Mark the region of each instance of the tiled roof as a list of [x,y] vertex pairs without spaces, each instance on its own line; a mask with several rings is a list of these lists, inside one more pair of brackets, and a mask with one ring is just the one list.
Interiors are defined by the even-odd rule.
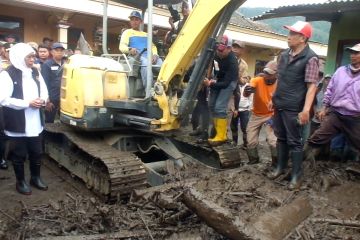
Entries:
[[261,15],[250,18],[253,20],[260,20],[274,18],[294,16],[303,16],[309,18],[309,21],[313,20],[329,20],[331,21],[335,14],[341,14],[342,12],[355,11],[360,11],[360,0],[330,0],[323,3],[304,4],[284,6],[272,9],[265,12]]
[[249,19],[244,17],[244,16],[237,12],[235,12],[232,16],[230,20],[230,24],[233,25],[238,26],[238,27],[252,30],[264,32],[275,33],[271,28],[271,27],[264,23],[255,22]]

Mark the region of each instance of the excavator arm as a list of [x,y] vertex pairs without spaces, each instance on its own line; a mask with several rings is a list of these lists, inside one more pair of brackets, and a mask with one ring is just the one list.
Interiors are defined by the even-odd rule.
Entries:
[[[179,128],[181,119],[191,112],[196,102],[196,97],[197,91],[202,83],[203,77],[210,62],[213,57],[217,38],[223,34],[234,10],[238,9],[246,0],[198,0],[177,38],[173,44],[162,66],[156,83],[155,83],[153,96],[158,102],[163,114],[161,119],[154,121],[151,123],[160,127],[156,130],[163,131]],[[198,57],[197,61],[189,82],[181,98],[177,100],[177,89],[179,89],[185,74],[190,67],[193,60]],[[197,56],[201,52],[200,57]]]

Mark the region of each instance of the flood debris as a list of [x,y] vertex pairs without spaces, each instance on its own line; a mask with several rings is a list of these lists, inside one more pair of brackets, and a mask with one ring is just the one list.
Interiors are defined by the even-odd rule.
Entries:
[[[316,162],[316,170],[311,170],[309,163],[304,163],[305,169],[304,183],[301,191],[287,191],[287,178],[270,181],[265,177],[269,168],[265,163],[211,174],[195,174],[188,178],[180,176],[175,181],[159,186],[134,191],[128,201],[123,201],[110,205],[104,203],[92,194],[69,192],[64,192],[61,199],[51,198],[34,205],[24,201],[14,201],[14,209],[0,209],[0,239],[48,239],[52,240],[103,239],[212,239],[216,240],[231,239],[280,239],[295,240],[304,239],[308,240],[327,239],[356,239],[360,234],[360,187],[358,175],[346,170],[342,163],[324,162]],[[330,184],[325,184],[323,179],[329,179]]]

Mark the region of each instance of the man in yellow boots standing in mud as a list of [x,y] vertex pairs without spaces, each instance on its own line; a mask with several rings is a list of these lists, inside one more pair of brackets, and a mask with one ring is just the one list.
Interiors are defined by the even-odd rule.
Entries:
[[229,100],[235,89],[238,79],[238,63],[237,59],[235,55],[232,51],[232,42],[227,35],[223,35],[220,42],[217,46],[215,60],[218,64],[218,71],[216,71],[216,80],[212,79],[205,78],[204,83],[206,86],[210,87],[210,92],[209,107],[213,118],[213,122],[216,133],[215,137],[208,139],[209,144],[213,146],[217,146],[222,144],[227,141],[227,108]]

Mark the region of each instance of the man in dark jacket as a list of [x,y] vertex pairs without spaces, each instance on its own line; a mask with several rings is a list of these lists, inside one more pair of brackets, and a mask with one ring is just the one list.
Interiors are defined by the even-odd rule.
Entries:
[[56,113],[59,112],[60,104],[60,91],[61,81],[63,70],[63,66],[64,62],[63,58],[65,49],[61,43],[54,43],[51,50],[52,58],[44,62],[41,67],[41,73],[44,79],[48,89],[49,95],[49,101],[46,106],[45,110],[45,123],[53,123],[55,119]]
[[310,24],[302,21],[298,21],[293,26],[283,26],[290,31],[288,37],[288,44],[289,48],[282,53],[279,60],[278,69],[278,84],[272,99],[272,104],[275,109],[274,116],[274,128],[277,139],[278,163],[276,169],[268,176],[273,180],[285,172],[289,155],[292,162],[292,166],[291,181],[289,187],[291,189],[296,189],[300,188],[303,173],[302,168],[303,153],[302,126],[306,125],[310,119],[310,112],[316,92],[316,86],[318,79],[319,67],[318,58],[308,45],[308,41],[312,33],[312,28]]
[[218,67],[215,66],[217,80],[205,78],[204,82],[205,86],[210,87],[210,94],[209,105],[210,111],[213,117],[214,127],[216,131],[216,137],[208,139],[209,144],[214,146],[219,145],[227,141],[227,108],[229,100],[235,89],[237,84],[238,78],[238,72],[239,72],[237,59],[235,55],[232,51],[232,42],[227,35],[223,35],[221,40],[217,47],[216,52],[215,60],[218,64]]

